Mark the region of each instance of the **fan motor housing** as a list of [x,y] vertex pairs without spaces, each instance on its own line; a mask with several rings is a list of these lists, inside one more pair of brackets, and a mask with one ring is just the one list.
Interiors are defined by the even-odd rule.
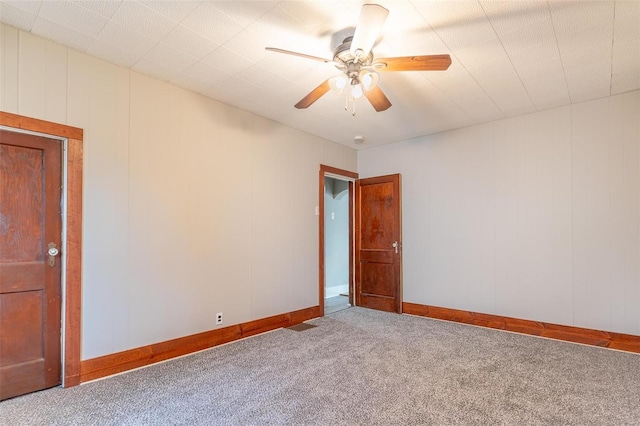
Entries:
[[[348,68],[350,68],[350,65],[354,64],[355,57],[350,53],[351,43],[354,36],[351,36],[344,39],[342,43],[336,48],[333,59],[335,62],[344,64]],[[368,57],[360,58],[357,63],[358,69],[362,66],[367,66],[371,64],[373,60],[373,52],[369,52]]]

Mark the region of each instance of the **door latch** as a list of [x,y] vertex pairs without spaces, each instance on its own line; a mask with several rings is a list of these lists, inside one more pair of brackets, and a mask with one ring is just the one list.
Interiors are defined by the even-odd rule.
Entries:
[[53,242],[48,244],[48,251],[47,253],[49,257],[48,262],[50,267],[54,267],[55,265],[55,258],[60,252],[55,243],[54,244]]

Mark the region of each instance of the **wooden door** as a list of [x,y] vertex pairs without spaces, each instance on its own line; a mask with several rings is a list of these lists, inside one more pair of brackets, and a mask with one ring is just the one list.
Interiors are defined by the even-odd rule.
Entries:
[[61,349],[60,345],[61,313],[61,275],[60,256],[52,257],[48,256],[49,242],[61,247],[61,142],[47,138],[0,130],[0,400],[58,385],[61,381]]
[[402,312],[402,274],[401,233],[401,178],[399,174],[356,180],[356,206],[355,230],[356,250],[356,269],[355,273],[356,287],[356,306],[400,313]]

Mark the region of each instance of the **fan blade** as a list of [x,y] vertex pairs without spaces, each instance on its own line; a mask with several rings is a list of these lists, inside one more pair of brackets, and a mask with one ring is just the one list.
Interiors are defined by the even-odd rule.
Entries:
[[327,79],[317,87],[308,94],[295,105],[296,108],[301,109],[307,108],[320,98],[322,96],[330,90],[329,80]]
[[365,4],[362,7],[354,35],[351,44],[350,51],[353,56],[357,58],[366,58],[369,54],[373,46],[381,31],[383,25],[388,15],[389,11],[385,8],[379,5],[373,4]]
[[308,59],[310,59],[327,63],[333,62],[332,60],[305,54],[276,48],[270,47],[265,47],[266,50],[275,52],[280,53],[292,55]]
[[392,106],[391,102],[388,99],[379,86],[377,86],[369,91],[363,90],[364,94],[376,111],[380,112],[385,110]]
[[[447,70],[451,63],[451,57],[447,54],[442,55],[428,55],[420,56],[398,57],[376,59],[373,65],[374,69],[379,72],[400,71],[418,71],[441,70]],[[378,65],[379,64],[386,64],[386,66]]]

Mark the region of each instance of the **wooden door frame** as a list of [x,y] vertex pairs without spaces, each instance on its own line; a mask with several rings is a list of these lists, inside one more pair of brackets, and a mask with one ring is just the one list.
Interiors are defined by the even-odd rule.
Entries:
[[358,173],[320,164],[319,177],[319,270],[319,317],[324,316],[325,276],[325,254],[324,256],[325,243],[324,239],[325,235],[324,223],[325,219],[324,210],[324,205],[325,187],[324,185],[325,177],[342,177],[349,181],[349,296],[349,302],[353,304],[354,251],[353,229],[353,212],[354,208],[353,199],[354,182],[350,180],[358,180]]
[[82,278],[81,274],[82,238],[82,197],[83,163],[83,130],[78,128],[0,111],[0,125],[12,129],[33,132],[59,139],[67,139],[66,172],[66,186],[63,190],[66,197],[66,217],[62,220],[66,222],[66,244],[62,249],[66,256],[65,279],[62,283],[64,298],[63,308],[64,328],[64,337],[62,359],[62,387],[70,387],[80,384],[81,330],[81,301]]

